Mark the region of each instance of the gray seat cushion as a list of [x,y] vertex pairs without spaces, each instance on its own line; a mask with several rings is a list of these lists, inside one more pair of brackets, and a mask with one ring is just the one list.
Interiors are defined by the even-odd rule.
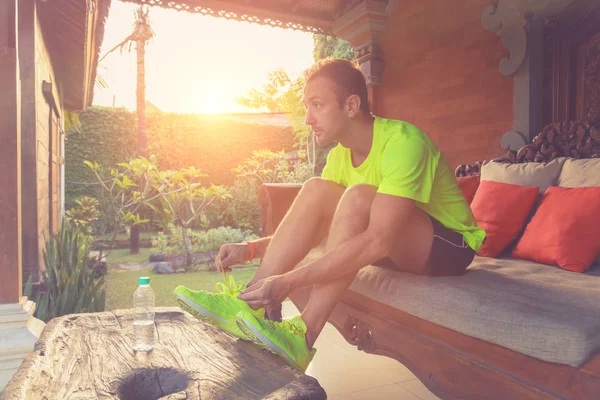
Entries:
[[[362,269],[351,286],[351,290],[420,318],[476,338],[499,345],[541,360],[578,367],[600,349],[600,267],[594,267],[584,275],[564,270],[557,267],[519,260],[476,257],[465,275],[460,277],[428,277],[399,272],[381,267],[369,266]],[[301,264],[322,254],[322,249],[318,248],[313,250]]]

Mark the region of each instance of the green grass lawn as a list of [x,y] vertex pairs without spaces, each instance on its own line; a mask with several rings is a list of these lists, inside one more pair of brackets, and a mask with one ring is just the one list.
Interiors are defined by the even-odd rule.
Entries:
[[[138,286],[138,278],[142,276],[149,276],[151,280],[150,284],[155,293],[156,299],[155,305],[158,307],[173,306],[177,306],[176,300],[173,294],[173,290],[180,285],[184,285],[189,288],[195,290],[203,289],[204,290],[215,291],[215,284],[223,279],[222,275],[217,272],[200,272],[165,274],[156,274],[150,271],[133,271],[127,272],[109,273],[106,277],[106,311],[132,307],[132,296]],[[233,270],[233,275],[236,281],[248,283],[258,268],[249,268],[245,269]]]
[[152,252],[150,248],[140,248],[140,252],[137,254],[130,254],[130,249],[115,249],[110,251],[107,261],[109,263],[140,262],[145,262],[149,260],[150,255]]
[[[125,232],[121,232],[116,235],[115,240],[129,240],[130,237],[129,233]],[[141,232],[140,234],[140,238],[143,239],[150,239],[157,234],[153,232]],[[109,233],[97,238],[100,240],[110,240],[112,237],[112,233]]]

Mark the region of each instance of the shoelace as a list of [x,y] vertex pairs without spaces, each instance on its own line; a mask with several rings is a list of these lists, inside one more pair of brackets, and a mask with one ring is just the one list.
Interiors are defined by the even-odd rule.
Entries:
[[294,323],[294,319],[288,319],[281,322],[276,322],[268,320],[265,320],[270,326],[277,330],[301,335],[305,334],[306,332],[303,326],[299,326]]
[[217,293],[222,293],[237,297],[240,293],[240,292],[246,288],[246,284],[242,282],[236,283],[233,275],[229,275],[229,280],[224,272],[223,273],[223,282],[219,282],[215,285]]

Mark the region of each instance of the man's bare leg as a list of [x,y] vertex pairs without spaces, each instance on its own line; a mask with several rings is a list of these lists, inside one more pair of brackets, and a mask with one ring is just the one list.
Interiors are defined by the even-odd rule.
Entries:
[[[357,185],[348,189],[340,201],[339,205],[332,222],[326,246],[326,251],[331,250],[341,243],[365,231],[368,227],[372,203],[376,193],[376,188],[368,185]],[[397,265],[404,264],[406,272],[413,272],[424,269],[430,254],[433,238],[433,227],[430,219],[425,213],[417,209],[414,214],[405,226],[409,227],[398,239],[398,245],[393,253],[393,260]],[[350,285],[358,273],[354,272],[336,281],[313,287],[307,306],[302,314],[302,318],[307,327],[306,339],[308,347],[312,348],[317,338],[343,293]]]
[[[333,182],[318,178],[313,178],[306,182],[273,236],[262,260],[259,269],[248,285],[270,276],[282,274],[291,270],[304,258],[313,247],[317,245],[326,237],[339,200],[344,192],[345,188]],[[276,309],[267,311],[268,317],[275,320],[280,319],[280,306]]]

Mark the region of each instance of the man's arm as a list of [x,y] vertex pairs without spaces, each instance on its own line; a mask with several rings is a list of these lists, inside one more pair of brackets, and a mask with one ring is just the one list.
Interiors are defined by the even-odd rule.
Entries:
[[255,249],[254,258],[263,258],[265,254],[272,237],[269,236],[267,237],[262,238],[252,241],[253,245],[254,243]]
[[[220,272],[231,272],[231,266],[248,262],[252,255],[250,248],[247,242],[242,243],[225,244],[220,247],[219,252],[215,260],[216,269]],[[251,242],[254,244],[254,254],[252,259],[263,258],[266,251],[271,240],[271,237],[264,237]]]

